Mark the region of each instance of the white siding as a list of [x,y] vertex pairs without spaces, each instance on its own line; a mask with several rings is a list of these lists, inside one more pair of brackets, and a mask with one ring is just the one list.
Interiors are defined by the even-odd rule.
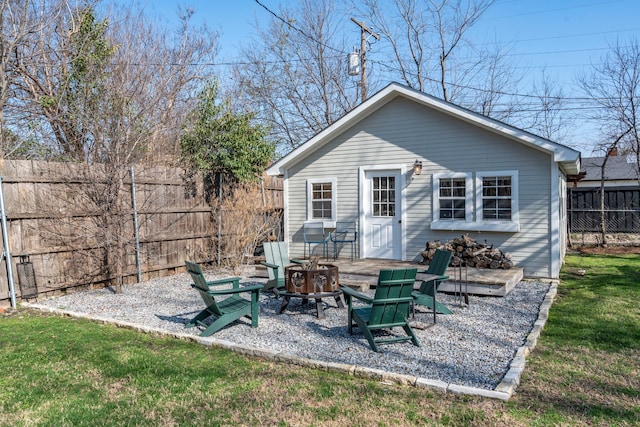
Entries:
[[[551,168],[554,164],[549,155],[415,103],[404,98],[396,98],[299,162],[288,171],[288,233],[292,256],[301,256],[303,252],[302,224],[306,217],[306,180],[310,178],[337,178],[338,194],[337,220],[357,220],[359,215],[358,184],[358,165],[406,164],[408,171],[416,159],[423,160],[423,173],[417,177],[407,173],[406,196],[406,252],[408,260],[421,260],[420,254],[428,240],[447,240],[466,233],[482,242],[486,240],[504,251],[511,253],[516,264],[524,267],[526,276],[551,277],[550,220]],[[446,172],[472,172],[488,171],[517,170],[519,175],[520,233],[462,232],[431,231],[432,174]]]

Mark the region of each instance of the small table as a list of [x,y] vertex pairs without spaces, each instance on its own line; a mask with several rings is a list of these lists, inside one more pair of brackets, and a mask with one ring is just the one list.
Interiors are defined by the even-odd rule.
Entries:
[[304,266],[297,265],[285,267],[285,275],[286,279],[285,286],[286,291],[277,293],[283,297],[283,301],[276,314],[282,314],[286,309],[292,297],[301,298],[305,306],[309,299],[316,299],[316,305],[317,317],[321,319],[325,319],[325,314],[322,305],[322,298],[333,297],[339,308],[345,308],[341,298],[342,292],[339,286],[339,282],[338,267],[330,264],[319,264],[318,269],[306,270]]

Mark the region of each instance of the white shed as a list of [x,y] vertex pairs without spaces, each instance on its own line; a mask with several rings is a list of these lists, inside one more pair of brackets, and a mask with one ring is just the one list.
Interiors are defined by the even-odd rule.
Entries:
[[511,254],[516,265],[523,267],[525,276],[558,278],[566,244],[566,175],[576,175],[580,169],[580,152],[399,84],[392,83],[315,136],[272,165],[266,173],[284,177],[285,217],[285,240],[289,242],[291,257],[301,256],[304,250],[303,225],[306,221],[324,221],[329,228],[337,221],[356,221],[358,228],[357,257],[419,261],[427,242],[433,240],[445,241],[463,235],[487,242]]

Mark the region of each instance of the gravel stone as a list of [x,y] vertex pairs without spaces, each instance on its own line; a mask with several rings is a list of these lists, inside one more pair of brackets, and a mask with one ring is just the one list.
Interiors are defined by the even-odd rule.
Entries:
[[[550,284],[534,281],[522,281],[505,297],[469,296],[469,306],[460,306],[458,299],[451,295],[438,294],[438,300],[448,305],[453,311],[453,315],[438,315],[437,324],[433,325],[433,315],[425,307],[416,306],[416,316],[410,320],[425,329],[413,328],[421,346],[416,348],[409,342],[380,345],[380,353],[373,352],[359,329],[354,326],[354,335],[347,332],[347,310],[338,308],[333,298],[323,299],[326,319],[317,319],[314,300],[304,306],[300,298],[292,298],[286,311],[280,315],[276,314],[282,300],[269,291],[260,294],[259,328],[251,328],[250,319],[243,318],[214,334],[214,338],[250,347],[336,364],[355,365],[365,368],[418,377],[467,387],[494,390],[508,371],[517,351],[524,343],[538,317],[539,308],[549,289]],[[205,307],[199,293],[192,289],[190,277],[185,273],[124,286],[122,294],[116,294],[109,288],[78,292],[43,300],[39,305],[83,314],[97,318],[106,318],[172,332],[200,335],[201,328],[184,329],[184,325]],[[223,270],[205,272],[207,281],[235,275]],[[253,277],[249,273],[243,275],[241,285],[264,283],[266,279]],[[394,334],[404,335],[401,327]]]

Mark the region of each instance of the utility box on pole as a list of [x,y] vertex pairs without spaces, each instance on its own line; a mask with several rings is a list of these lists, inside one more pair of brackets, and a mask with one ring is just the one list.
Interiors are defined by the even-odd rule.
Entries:
[[359,53],[354,51],[348,55],[348,75],[351,76],[355,76],[359,75],[361,71],[360,62],[360,55]]
[[367,98],[367,87],[366,64],[366,35],[369,34],[377,40],[379,40],[380,36],[367,27],[365,23],[359,21],[352,17],[351,20],[353,22],[361,28],[361,43],[360,54],[361,58],[360,65],[361,82],[362,98],[363,103]]

